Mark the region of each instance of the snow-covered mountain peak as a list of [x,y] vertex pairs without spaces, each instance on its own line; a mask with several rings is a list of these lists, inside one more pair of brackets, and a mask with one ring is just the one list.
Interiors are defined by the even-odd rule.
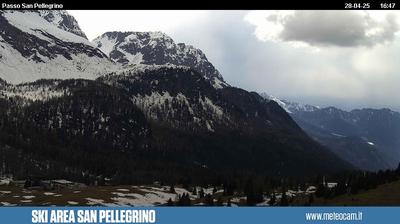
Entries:
[[80,36],[86,39],[87,39],[86,35],[85,34],[80,28],[78,23],[75,19],[74,17],[69,14],[64,10],[40,10],[36,11],[33,12],[35,12],[45,19],[50,23],[53,24],[59,28],[72,33],[76,35]]
[[[113,54],[111,59],[122,64],[129,64],[127,63],[135,64],[139,64],[143,61],[133,60],[133,58],[128,56],[139,54],[137,52],[133,52],[132,48],[129,52],[125,52],[125,48],[134,45],[136,49],[142,48],[148,45],[153,47],[157,44],[161,44],[167,48],[173,47],[173,42],[172,38],[161,32],[122,32],[115,31],[111,32],[107,32],[92,41],[93,43],[107,55]],[[125,55],[115,55],[115,51],[119,51]]]
[[124,66],[131,64],[161,65],[169,63],[175,65],[189,67],[203,75],[207,79],[211,81],[216,88],[221,88],[228,85],[223,79],[222,75],[219,72],[208,60],[204,53],[200,50],[192,46],[181,43],[175,43],[173,39],[164,33],[160,32],[107,32],[92,41],[95,45],[105,53],[111,60]]
[[20,11],[4,10],[0,12],[0,77],[10,83],[16,84],[24,82],[29,82],[41,79],[52,79],[57,78],[62,79],[77,78],[94,79],[108,71],[115,69],[115,64],[101,51],[88,41],[74,19],[64,11]]

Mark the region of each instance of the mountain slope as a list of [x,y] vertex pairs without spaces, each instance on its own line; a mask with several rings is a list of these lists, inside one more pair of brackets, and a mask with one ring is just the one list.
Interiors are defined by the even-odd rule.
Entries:
[[65,12],[61,11],[17,11],[1,10],[0,15],[0,77],[11,83],[19,83],[33,81],[43,78],[59,78],[63,79],[74,78],[82,78],[93,79],[97,77],[105,71],[114,69],[115,65],[98,49],[89,42],[74,19]]
[[227,87],[220,89],[216,89],[199,73],[191,68],[179,66],[167,65],[165,66],[140,66],[137,68],[126,69],[119,72],[114,72],[102,77],[98,78],[99,81],[127,90],[130,95],[133,102],[144,111],[148,118],[164,123],[165,122],[169,123],[173,127],[190,130],[203,130],[210,131],[241,128],[249,131],[254,130],[281,130],[292,131],[302,133],[300,129],[287,114],[286,112],[273,102],[268,102],[261,97],[256,93],[251,93],[241,89],[232,87]]
[[[139,163],[136,158],[138,153],[147,149],[150,135],[150,127],[143,114],[138,108],[134,106],[123,91],[98,82],[87,80],[41,80],[34,83],[17,85],[13,87],[9,86],[7,92],[11,89],[39,89],[40,95],[54,96],[50,98],[36,97],[34,102],[30,98],[30,91],[27,98],[20,95],[8,96],[0,99],[2,106],[0,113],[0,143],[13,147],[28,159],[32,165],[15,168],[14,172],[49,178],[48,174],[55,177],[67,177],[74,180],[84,180],[83,174],[100,174],[114,177],[121,168],[129,163]],[[30,171],[20,171],[24,167],[33,167],[38,167]]]
[[[340,160],[330,152],[309,138],[280,106],[274,102],[269,102],[265,100],[256,93],[251,93],[238,88],[228,87],[216,90],[202,75],[187,67],[172,66],[144,67],[109,74],[97,80],[116,87],[126,89],[132,100],[143,111],[148,119],[164,125],[168,131],[161,136],[156,136],[156,142],[163,142],[157,148],[165,155],[172,151],[177,151],[182,154],[186,161],[191,161],[219,169],[227,169],[240,166],[242,170],[252,170],[257,173],[263,173],[271,175],[301,175],[319,172],[334,172],[333,170],[349,169],[349,165]],[[224,163],[220,159],[224,157]],[[169,137],[165,138],[167,132]],[[170,144],[165,144],[166,140]]]
[[210,63],[205,55],[201,50],[197,49],[192,46],[181,43],[176,44],[172,39],[172,38],[161,32],[108,32],[93,40],[93,43],[114,61],[123,65],[132,64],[138,64],[157,65],[170,64],[189,67],[195,70],[201,74],[207,79],[211,81],[216,88],[228,86],[228,84],[224,81],[222,76],[216,68]]
[[[281,177],[297,177],[336,172],[340,170],[352,168],[327,150],[308,138],[286,113],[274,102],[267,102],[256,94],[230,87],[222,89],[216,89],[199,74],[187,68],[163,67],[156,69],[152,67],[152,72],[105,76],[95,81],[85,80],[40,80],[36,82],[16,85],[4,84],[1,95],[2,107],[0,127],[0,142],[22,151],[28,158],[40,167],[40,174],[60,175],[77,180],[87,180],[81,173],[89,173],[94,176],[103,175],[111,177],[117,183],[150,183],[156,180],[168,181],[191,177],[195,181],[205,180],[210,181],[217,175],[235,175],[242,177],[249,175],[265,175]],[[141,105],[149,105],[155,101],[157,106],[136,107],[132,100],[149,92],[155,96],[162,92],[171,97],[166,100],[161,99],[145,101],[150,98],[142,97]],[[222,116],[212,116],[221,114],[215,112],[215,107],[219,107],[223,112]],[[187,116],[190,110],[195,116]],[[60,167],[69,167],[67,172]],[[174,88],[181,85],[187,88]],[[45,168],[51,166],[52,171]]]

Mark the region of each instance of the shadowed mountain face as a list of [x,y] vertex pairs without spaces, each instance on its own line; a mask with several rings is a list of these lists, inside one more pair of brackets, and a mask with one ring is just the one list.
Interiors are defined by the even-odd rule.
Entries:
[[[74,21],[65,13],[2,11],[0,15],[1,29],[1,55],[0,62],[6,65],[0,69],[0,76],[6,80],[0,82],[0,145],[5,150],[9,158],[4,160],[8,171],[23,178],[32,174],[48,177],[60,177],[82,181],[102,176],[110,177],[115,183],[150,183],[156,180],[172,182],[184,179],[200,182],[209,182],[222,177],[244,177],[252,176],[295,177],[301,178],[321,174],[333,173],[353,167],[310,138],[277,103],[264,99],[258,94],[229,86],[200,50],[181,44],[176,44],[166,35],[159,33],[107,33],[95,41],[102,51],[89,43]],[[20,167],[10,163],[16,160],[24,161]],[[26,48],[17,42],[18,38],[26,43]],[[12,70],[15,60],[20,70]],[[31,80],[41,79],[33,82],[12,84]]]
[[388,109],[358,109],[350,111],[344,111],[334,107],[320,108],[309,105],[303,105],[296,103],[274,99],[279,103],[308,134],[318,141],[327,146],[340,157],[350,162],[361,169],[374,170],[393,168],[397,166],[400,159],[400,113],[392,111]]

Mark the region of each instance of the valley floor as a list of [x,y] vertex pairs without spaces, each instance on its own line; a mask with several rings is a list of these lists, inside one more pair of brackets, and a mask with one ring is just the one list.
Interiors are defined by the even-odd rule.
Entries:
[[[200,198],[199,194],[193,194],[191,189],[186,189],[181,186],[175,186],[172,193],[169,186],[161,186],[157,184],[141,186],[126,185],[116,186],[86,186],[82,184],[73,183],[71,186],[54,187],[50,190],[40,187],[36,187],[24,188],[23,184],[4,179],[0,181],[0,206],[98,206],[167,206],[169,201],[176,205],[182,195],[186,194],[190,200],[190,205],[199,206],[209,206],[212,199],[211,203],[218,206],[246,206],[246,196],[236,193],[232,196],[225,196],[222,189],[211,187],[206,188],[196,187],[198,193],[201,189],[207,197]],[[289,206],[302,206],[306,205],[317,206],[398,206],[400,203],[400,181],[393,182],[381,185],[374,189],[360,192],[356,194],[347,194],[328,199],[313,196],[313,202],[309,202],[310,194],[314,194],[315,187],[310,187],[305,191],[298,191],[288,190],[286,194],[289,200]],[[270,198],[264,196],[264,200],[255,206],[269,206]],[[282,195],[277,192],[275,194],[277,202],[281,199]]]
[[28,188],[26,189],[20,186],[12,185],[4,185],[0,187],[0,204],[4,206],[9,206],[20,205],[24,206],[35,205],[44,205],[49,206],[53,205],[64,206],[77,206],[92,206],[96,205],[103,206],[154,206],[164,204],[170,199],[174,201],[176,197],[185,193],[189,193],[186,189],[175,187],[175,193],[169,193],[169,187],[135,186],[89,186],[57,189],[48,191],[38,188]]
[[[173,193],[170,186],[161,186],[157,184],[142,186],[125,185],[117,186],[88,186],[67,181],[66,182],[72,183],[71,186],[60,186],[54,187],[48,190],[42,187],[24,187],[23,181],[2,180],[0,183],[0,206],[75,206],[167,206],[168,202],[178,206],[182,195],[187,195],[190,200],[190,206],[207,206],[211,205],[222,206],[246,206],[247,199],[243,194],[235,193],[229,197],[223,194],[223,189],[211,187],[196,187],[196,192],[204,192],[202,197],[199,193],[193,194],[193,188],[187,190],[181,186],[175,186]],[[287,190],[287,196],[291,198],[296,196],[308,194],[310,192]],[[264,196],[262,201],[254,205],[256,206],[269,206],[270,197]],[[280,199],[282,195],[276,192],[276,199]],[[180,204],[184,206],[188,204]]]

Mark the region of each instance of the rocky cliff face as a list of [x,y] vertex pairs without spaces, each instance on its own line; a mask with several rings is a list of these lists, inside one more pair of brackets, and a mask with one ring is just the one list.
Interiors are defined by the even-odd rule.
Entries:
[[169,64],[188,67],[196,71],[201,74],[207,79],[217,88],[228,86],[219,72],[208,60],[204,53],[200,50],[192,46],[181,43],[176,44],[170,37],[163,33],[159,32],[108,32],[92,41],[92,42],[114,61],[123,65],[134,64],[159,65]]

